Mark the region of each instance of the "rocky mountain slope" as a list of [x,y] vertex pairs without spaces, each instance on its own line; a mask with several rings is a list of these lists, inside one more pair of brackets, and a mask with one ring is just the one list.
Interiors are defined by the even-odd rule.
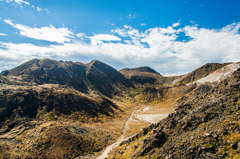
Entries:
[[194,95],[192,99],[185,100],[179,104],[174,113],[171,114],[165,119],[156,124],[153,124],[125,142],[124,142],[112,152],[109,158],[189,158],[223,158],[227,157],[236,158],[240,158],[240,124],[239,120],[240,106],[240,68],[230,76],[219,83],[213,84],[211,89],[207,90],[204,92],[199,92]]
[[182,85],[186,84],[191,83],[198,80],[203,78],[217,70],[225,66],[231,64],[229,63],[225,63],[221,64],[217,63],[208,63],[204,65],[187,74],[188,75],[185,75],[180,78],[172,84],[173,86]]
[[[153,113],[163,111],[168,112],[164,117],[176,108],[176,112],[160,122],[152,125],[123,143],[112,152],[109,158],[209,158],[218,158],[226,156],[233,156],[238,157],[239,139],[239,120],[237,116],[239,112],[239,70],[234,72],[240,67],[239,63],[227,64],[207,64],[186,75],[179,76],[165,77],[148,67],[143,67],[132,69],[124,69],[118,72],[113,68],[99,61],[95,60],[87,64],[77,62],[33,59],[11,70],[5,71],[0,74],[0,158],[70,158],[87,156],[92,158],[107,146],[113,143],[123,132],[130,135],[140,131],[140,127],[150,125],[150,119],[144,120],[140,117],[152,116],[156,118],[161,115]],[[146,108],[144,104],[152,105]],[[143,114],[148,112],[153,114]]]
[[0,158],[59,158],[57,157],[69,158],[91,154],[95,151],[99,151],[108,144],[109,141],[115,140],[116,136],[113,131],[82,126],[85,123],[104,122],[101,119],[114,117],[121,112],[120,108],[109,100],[101,96],[95,95],[95,97],[91,97],[74,89],[72,89],[66,86],[54,84],[45,84],[43,85],[28,86],[12,85],[1,85],[0,92]]
[[[224,75],[229,75],[239,67],[238,63],[229,64],[231,63],[220,64],[214,63],[209,63],[200,67],[186,75],[178,76],[174,76],[168,77],[160,76],[156,78],[154,84],[148,83],[143,86],[143,88],[135,98],[138,101],[145,102],[149,102],[165,100],[171,98],[177,98],[183,96],[187,94],[197,87],[197,85],[188,85],[191,83],[198,83],[213,82],[213,80],[208,80],[208,79],[216,77],[216,78],[225,77]],[[131,76],[131,73],[129,73],[125,72],[124,76]],[[204,80],[204,82],[200,81]],[[223,71],[220,70],[225,70]]]
[[212,73],[220,68],[221,68],[231,63],[227,63],[221,64],[215,63],[208,63],[204,65],[189,73],[185,75],[177,76],[165,77],[151,68],[147,67],[131,68],[133,69],[126,68],[119,71],[121,73],[128,79],[135,84],[147,85],[150,86],[154,87],[165,86],[169,87],[170,86],[178,86],[187,84],[198,80]]
[[196,81],[194,82],[200,84],[202,83],[209,82],[213,83],[211,82],[218,82],[229,76],[235,71],[239,68],[240,68],[240,62],[235,63],[229,64],[223,67],[222,68],[215,71],[207,76]]
[[70,61],[62,62],[64,61],[59,61],[48,59],[38,60],[40,59],[33,59],[11,70],[2,73],[3,76],[21,76],[22,80],[28,82],[34,82],[37,84],[53,83],[54,84],[66,85],[87,94],[91,90],[96,90],[105,95],[112,98],[112,94],[117,93],[119,89],[129,88],[130,87],[134,87],[132,83],[116,70],[110,66],[96,60],[88,64],[84,64],[79,62],[74,63]]
[[149,84],[153,84],[158,81],[157,80],[157,79],[163,77],[159,74],[161,73],[156,72],[156,71],[149,67],[137,67],[139,68],[135,68],[129,69],[131,68],[125,68],[119,71],[121,73],[128,79],[132,82],[136,84],[142,84],[140,85]]
[[[39,86],[24,87],[18,86],[12,86],[4,87],[0,89],[0,106],[1,110],[0,117],[1,126],[3,127],[5,124],[10,125],[14,125],[14,123],[8,123],[6,119],[15,119],[20,118],[22,123],[25,121],[21,118],[37,119],[41,118],[45,118],[47,114],[54,119],[55,118],[67,116],[67,118],[75,114],[75,118],[84,117],[97,117],[101,115],[109,116],[120,108],[106,98],[99,96],[93,98],[73,89],[64,86],[58,85],[46,84]],[[0,130],[3,131],[3,128]]]

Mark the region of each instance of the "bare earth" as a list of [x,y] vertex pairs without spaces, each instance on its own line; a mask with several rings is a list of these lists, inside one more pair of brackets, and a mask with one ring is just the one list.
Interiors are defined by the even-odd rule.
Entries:
[[211,74],[195,82],[198,83],[213,82],[219,82],[225,78],[229,77],[231,74],[239,68],[240,68],[240,64],[239,62],[237,63],[230,64],[226,66],[225,66],[222,68],[217,70]]
[[108,153],[115,147],[117,146],[122,142],[126,140],[137,133],[141,131],[143,127],[146,127],[153,123],[156,123],[168,116],[168,114],[174,111],[173,109],[161,109],[160,107],[152,106],[146,106],[142,105],[134,109],[131,115],[125,123],[123,127],[122,135],[120,136],[116,142],[106,148],[102,154],[98,157],[95,159],[103,159],[108,157]]

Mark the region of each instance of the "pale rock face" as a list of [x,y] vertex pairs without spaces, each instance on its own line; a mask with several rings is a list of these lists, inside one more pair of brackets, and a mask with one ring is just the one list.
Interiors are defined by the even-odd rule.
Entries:
[[207,82],[219,82],[225,78],[229,77],[230,75],[239,68],[240,68],[240,64],[239,62],[237,63],[230,64],[226,66],[225,66],[220,69],[217,70],[211,74],[203,78],[198,80],[195,82],[193,83],[197,83],[199,84]]

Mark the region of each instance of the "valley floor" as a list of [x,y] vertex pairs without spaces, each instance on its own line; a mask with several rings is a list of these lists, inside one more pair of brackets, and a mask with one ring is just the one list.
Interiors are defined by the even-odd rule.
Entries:
[[155,105],[151,105],[137,104],[139,105],[135,106],[133,111],[127,121],[123,124],[122,129],[122,135],[118,138],[116,142],[110,145],[103,151],[101,155],[96,158],[97,159],[103,159],[108,157],[108,153],[115,147],[116,147],[124,141],[125,141],[136,134],[137,133],[139,133],[143,128],[148,126],[153,123],[156,123],[168,116],[168,114],[172,113],[175,110],[172,108],[167,109],[165,108],[164,110],[163,106]]

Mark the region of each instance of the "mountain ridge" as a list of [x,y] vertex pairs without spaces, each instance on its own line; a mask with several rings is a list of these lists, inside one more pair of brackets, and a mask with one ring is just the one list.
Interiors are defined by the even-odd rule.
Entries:
[[116,70],[110,66],[102,62],[95,60],[88,64],[84,64],[79,62],[74,63],[70,61],[65,62],[48,59],[43,59],[41,60],[37,59],[33,59],[11,70],[2,73],[3,76],[22,76],[25,81],[30,82],[34,82],[38,84],[52,83],[55,84],[67,85],[84,93],[88,93],[90,88],[89,89],[89,85],[92,85],[92,89],[95,89],[99,91],[103,94],[111,98],[113,93],[117,91],[119,86],[128,88],[129,87],[134,87],[130,81],[129,81],[121,74]]

